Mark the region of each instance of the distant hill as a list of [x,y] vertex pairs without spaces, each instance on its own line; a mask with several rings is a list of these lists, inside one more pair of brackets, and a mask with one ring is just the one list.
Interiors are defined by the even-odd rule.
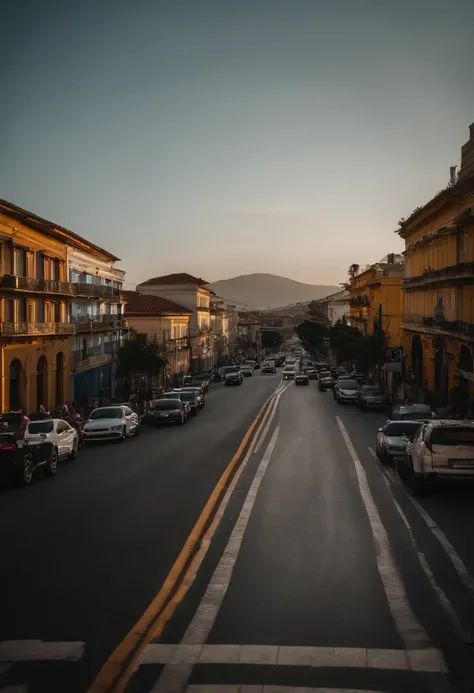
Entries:
[[229,279],[217,281],[209,284],[209,288],[225,299],[244,304],[253,309],[263,309],[274,308],[301,302],[309,302],[340,290],[339,286],[313,285],[299,282],[276,275],[264,273],[253,273],[255,274],[242,275]]

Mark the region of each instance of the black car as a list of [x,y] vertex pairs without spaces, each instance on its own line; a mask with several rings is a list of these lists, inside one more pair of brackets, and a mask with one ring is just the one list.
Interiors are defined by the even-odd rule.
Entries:
[[192,382],[187,384],[198,384],[203,386],[204,392],[208,392],[210,388],[211,382],[211,375],[208,373],[202,373],[200,374],[194,374],[192,377]]
[[307,365],[303,367],[303,373],[307,375],[310,380],[317,380],[318,378],[318,373],[315,367]]
[[4,481],[11,481],[28,486],[33,479],[34,473],[42,467],[47,475],[54,476],[58,468],[58,457],[53,442],[47,441],[29,446],[26,440],[16,440],[22,421],[22,414],[17,412],[3,413],[0,419],[0,478]]
[[225,386],[238,386],[242,385],[243,380],[243,376],[239,368],[235,371],[227,372],[224,377],[224,382]]
[[229,365],[223,366],[218,369],[220,376],[224,379],[226,374],[229,373],[240,372],[240,365],[232,364],[234,365]]
[[322,391],[333,388],[335,384],[335,380],[329,371],[319,371],[319,378],[318,387],[320,391]]
[[423,421],[438,418],[436,414],[429,405],[414,403],[406,403],[395,408],[392,413],[391,420]]
[[371,408],[384,410],[389,408],[390,404],[389,397],[383,389],[377,386],[369,385],[362,385],[358,394],[358,398],[356,403],[359,408],[364,409]]
[[190,408],[190,412],[192,416],[197,416],[199,406],[198,401],[198,395],[196,390],[192,389],[191,390],[185,389],[181,389],[172,391],[179,397],[179,399],[183,402],[188,404]]
[[277,370],[275,366],[267,364],[268,365],[264,365],[261,370],[263,375],[269,373],[273,374],[277,373]]
[[295,377],[295,385],[309,385],[309,378],[307,374],[303,373],[298,373]]
[[191,391],[195,393],[196,397],[196,401],[199,409],[203,408],[205,404],[205,396],[203,391],[200,387],[196,385],[197,386],[185,386],[180,389],[176,388],[175,392],[184,391]]
[[147,414],[145,420],[149,425],[164,425],[174,423],[181,425],[188,421],[188,404],[176,396],[176,398],[166,397],[162,397],[155,402]]

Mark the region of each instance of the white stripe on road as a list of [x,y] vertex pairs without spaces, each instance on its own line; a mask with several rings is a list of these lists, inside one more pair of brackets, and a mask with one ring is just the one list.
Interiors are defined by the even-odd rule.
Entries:
[[[233,571],[261,482],[265,474],[278,438],[279,426],[274,432],[257,470],[232,533],[222,556],[196,612],[182,640],[181,647],[192,648],[196,651],[202,649],[202,644],[206,641],[228,588]],[[194,663],[187,664],[179,661],[179,647],[171,662],[166,665],[150,693],[182,693],[185,689],[193,668]]]
[[288,388],[290,384],[282,384],[280,391],[277,390],[278,393],[271,405],[273,407],[271,416],[263,432],[254,449],[254,453],[258,452],[268,432],[269,428],[271,424],[276,410],[280,399],[282,395]]
[[431,643],[427,633],[418,620],[410,606],[406,592],[400,575],[392,555],[387,534],[370,490],[366,474],[347,431],[340,417],[336,415],[336,420],[355,468],[359,489],[369,520],[376,547],[376,560],[391,613],[401,637],[407,649],[430,647]]
[[0,642],[0,662],[18,662],[47,660],[51,661],[56,660],[63,660],[76,661],[81,659],[84,653],[85,646],[84,642],[50,642],[38,640],[14,640]]
[[316,668],[360,668],[438,673],[446,671],[443,655],[438,649],[414,650],[376,649],[337,647],[309,647],[250,645],[203,645],[183,644],[151,644],[147,647],[141,660],[141,664],[181,664],[185,665],[206,664],[245,664],[283,666],[302,666]]

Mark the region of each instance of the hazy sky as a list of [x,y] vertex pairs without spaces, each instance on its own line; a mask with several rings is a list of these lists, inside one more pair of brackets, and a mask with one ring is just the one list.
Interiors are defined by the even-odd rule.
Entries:
[[0,196],[69,228],[120,256],[130,284],[163,273],[186,270],[210,281],[248,272],[272,272],[310,283],[337,283],[344,280],[349,263],[367,264],[403,247],[394,232],[399,220],[447,184],[450,165],[457,164],[474,115],[474,0],[223,0],[31,0],[0,0],[1,22],[2,105],[0,111]]

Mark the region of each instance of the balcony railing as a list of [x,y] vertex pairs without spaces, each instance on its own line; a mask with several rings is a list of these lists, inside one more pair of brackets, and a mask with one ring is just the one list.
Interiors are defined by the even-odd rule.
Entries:
[[182,338],[178,338],[166,340],[166,347],[171,350],[178,349],[188,348],[189,347],[188,338],[186,337],[180,337]]
[[463,321],[452,321],[439,317],[419,315],[417,314],[403,314],[403,323],[422,326],[432,330],[436,330],[461,334],[474,337],[474,324]]
[[351,306],[369,306],[370,303],[368,295],[364,295],[362,296],[358,296],[354,298],[352,298],[350,302]]
[[100,284],[95,284],[83,282],[74,283],[75,289],[75,295],[80,296],[103,298],[112,298],[119,297],[120,293],[120,289]]
[[127,320],[120,315],[114,314],[103,314],[99,315],[81,315],[71,316],[71,322],[77,326],[76,332],[93,331],[98,331],[110,329],[118,329],[127,328],[128,326]]
[[76,370],[82,369],[107,363],[113,360],[114,356],[118,353],[120,346],[120,342],[111,342],[100,345],[90,346],[85,349],[81,349],[72,351],[72,360]]
[[10,289],[28,292],[49,293],[65,295],[75,295],[75,289],[74,284],[67,282],[12,275],[3,275],[1,285],[3,289]]
[[209,313],[210,311],[210,310],[209,306],[197,306],[196,310],[199,312],[204,312]]
[[75,334],[75,325],[68,323],[43,323],[21,322],[0,322],[0,335],[9,337],[24,336],[68,335]]
[[404,288],[407,289],[438,284],[447,280],[451,282],[455,280],[460,280],[464,281],[468,280],[474,282],[474,262],[467,262],[449,266],[436,270],[426,270],[420,275],[405,278],[402,283]]

